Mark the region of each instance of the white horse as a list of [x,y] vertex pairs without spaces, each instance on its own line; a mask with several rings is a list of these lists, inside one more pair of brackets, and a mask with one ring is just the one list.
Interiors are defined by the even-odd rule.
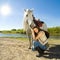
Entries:
[[[37,26],[36,25],[33,20],[34,19],[33,16],[33,11],[29,9],[25,9],[27,10],[24,10],[24,25],[23,23],[24,27],[24,31],[25,30],[27,35],[29,39],[29,48],[31,48],[32,44],[32,38],[31,31],[31,27],[29,26],[35,27],[33,26]],[[45,23],[43,23],[42,27],[39,27],[42,29],[46,31],[47,31],[47,27]]]

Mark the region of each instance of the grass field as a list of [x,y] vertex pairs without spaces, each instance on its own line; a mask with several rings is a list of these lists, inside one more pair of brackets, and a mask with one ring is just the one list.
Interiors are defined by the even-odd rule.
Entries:
[[48,44],[60,44],[60,39],[56,40],[58,39],[51,39],[47,41],[50,43]]
[[[48,43],[51,44],[60,44],[60,39],[56,40],[58,39],[48,39]],[[14,39],[26,41],[28,41],[28,38],[15,38],[11,37]]]

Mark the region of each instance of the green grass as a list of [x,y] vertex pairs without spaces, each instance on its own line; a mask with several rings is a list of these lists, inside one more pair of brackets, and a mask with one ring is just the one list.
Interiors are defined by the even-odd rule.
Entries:
[[0,37],[1,38],[8,38],[20,40],[27,41],[28,39],[29,38],[17,37]]
[[[49,39],[48,42],[48,44],[60,44],[60,38],[59,40],[53,39]],[[28,38],[13,38],[15,39],[24,41],[28,41]]]
[[59,40],[53,39],[48,40],[48,43],[51,44],[60,44],[60,38]]
[[22,29],[15,30],[11,29],[13,30],[6,30],[0,31],[1,33],[8,34],[8,33],[11,34],[9,33],[14,34],[18,34],[16,33],[21,34],[26,34],[26,32]]
[[23,38],[19,37],[21,38],[13,37],[9,37],[11,38],[19,40],[26,41],[29,39],[27,38]]
[[[59,40],[55,39],[48,39],[48,44],[59,44],[60,46],[60,38]],[[15,39],[23,41],[28,41],[28,38],[23,38],[19,37],[21,38],[13,37],[1,37],[4,38],[8,38]]]
[[[59,44],[60,46],[60,38],[59,40],[53,39],[49,39],[48,42],[48,44]],[[28,38],[15,38],[18,40],[28,41]]]

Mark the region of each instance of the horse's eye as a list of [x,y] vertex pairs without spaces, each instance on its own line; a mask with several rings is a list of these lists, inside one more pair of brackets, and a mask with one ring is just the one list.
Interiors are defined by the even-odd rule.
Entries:
[[25,16],[28,17],[28,15]]

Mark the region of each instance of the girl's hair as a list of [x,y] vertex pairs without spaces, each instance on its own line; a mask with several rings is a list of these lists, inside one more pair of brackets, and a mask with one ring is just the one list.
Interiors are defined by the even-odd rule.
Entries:
[[34,26],[33,29],[36,28],[38,29],[38,33],[35,33],[34,31],[35,36],[37,36],[40,31],[40,28],[36,26]]
[[38,29],[38,33],[41,29],[37,26],[34,26],[33,29],[36,28]]
[[49,37],[49,32],[45,31],[44,30],[39,28],[39,27],[36,26],[32,29],[37,28],[38,29],[38,33],[35,33],[34,31],[35,36],[37,36],[40,31],[44,31],[45,34],[48,39]]

